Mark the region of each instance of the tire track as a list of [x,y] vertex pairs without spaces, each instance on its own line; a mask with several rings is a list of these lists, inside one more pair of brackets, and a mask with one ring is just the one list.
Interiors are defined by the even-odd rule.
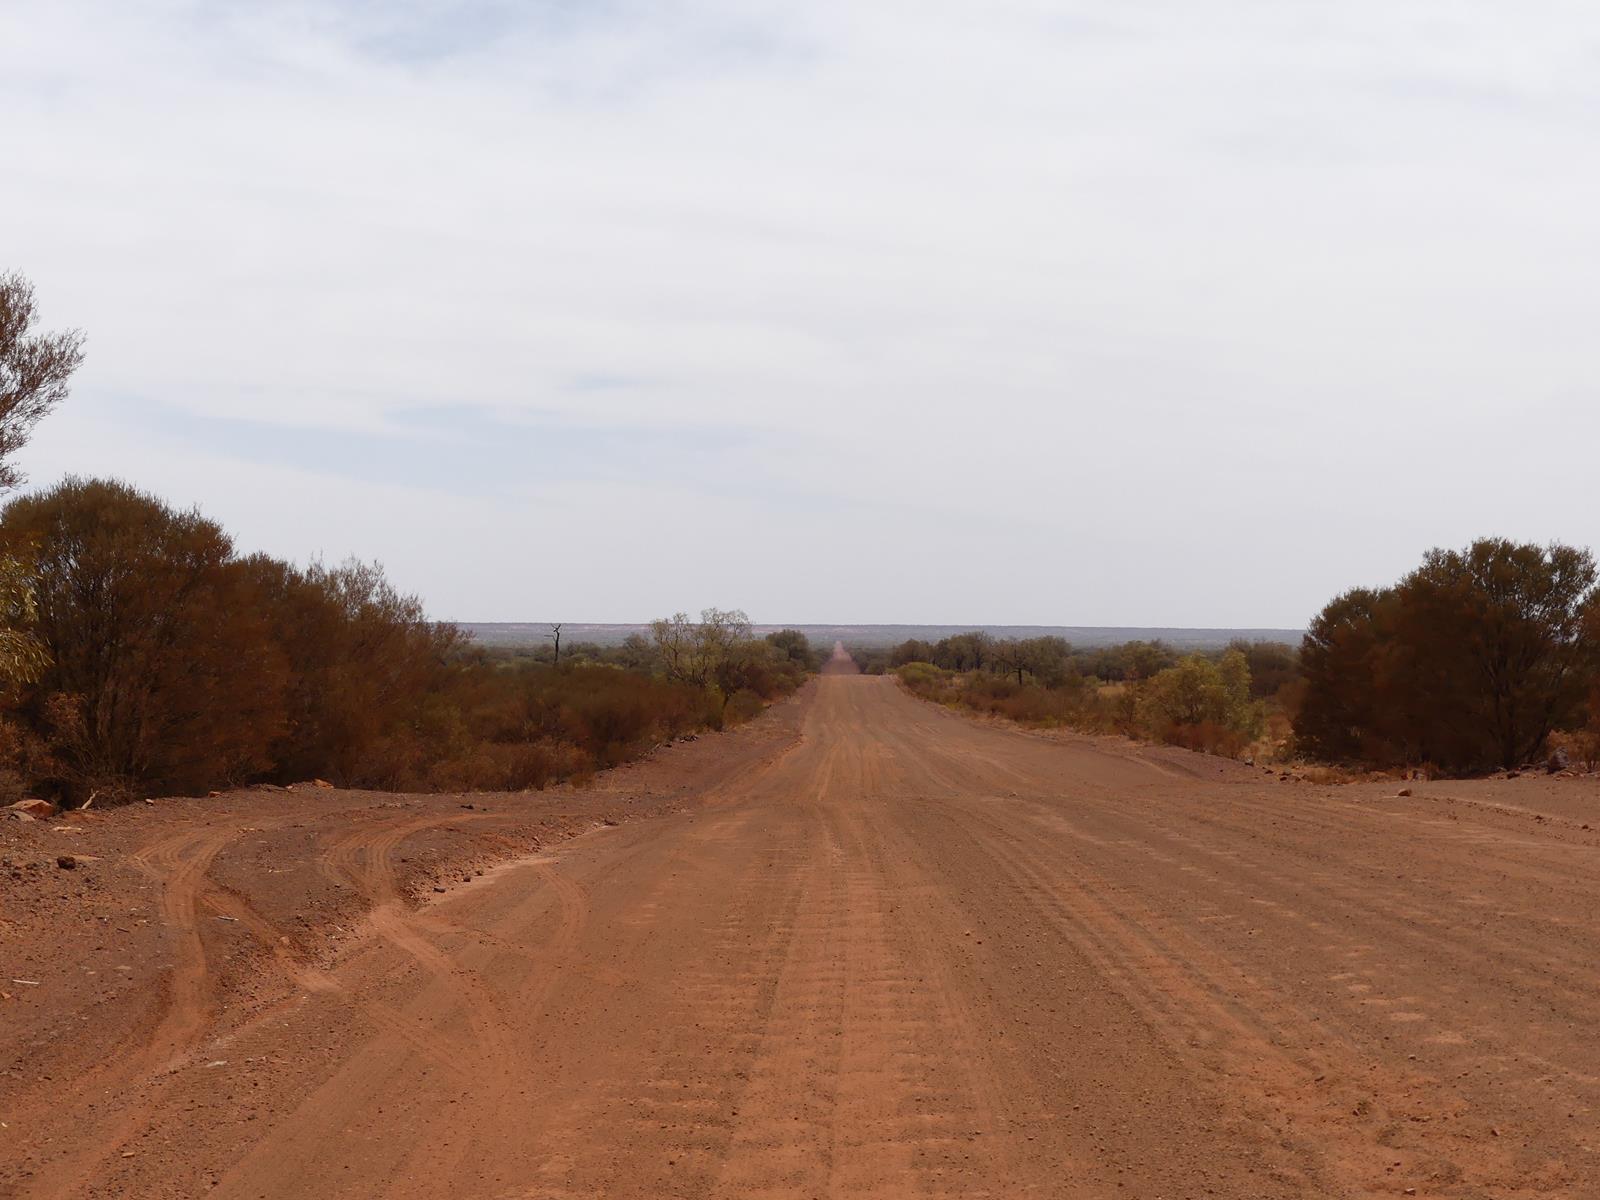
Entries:
[[106,1164],[147,1124],[170,1085],[170,1077],[202,1039],[212,1012],[212,980],[198,912],[201,897],[209,884],[207,873],[216,856],[241,834],[272,825],[266,820],[260,826],[228,826],[186,831],[154,842],[133,853],[133,861],[161,887],[158,911],[173,943],[173,962],[168,975],[167,994],[161,1018],[148,1038],[122,1061],[84,1078],[62,1102],[62,1108],[79,1112],[109,1104],[111,1113],[84,1120],[77,1150],[43,1166],[27,1184],[25,1195],[59,1197],[82,1193]]

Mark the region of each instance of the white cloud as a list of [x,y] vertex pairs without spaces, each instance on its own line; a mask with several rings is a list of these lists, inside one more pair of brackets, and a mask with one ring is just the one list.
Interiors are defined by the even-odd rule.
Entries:
[[[1393,576],[1426,546],[1488,532],[1600,542],[1580,471],[1550,465],[1597,432],[1591,329],[1600,168],[1589,135],[1600,103],[1600,11],[1554,0],[1519,7],[1427,0],[1311,6],[1245,3],[814,3],[274,5],[22,0],[0,12],[0,99],[8,113],[0,224],[54,321],[88,328],[92,353],[71,406],[44,428],[26,463],[38,482],[68,468],[112,471],[224,517],[246,543],[301,557],[330,543],[384,558],[439,611],[462,617],[629,618],[710,601],[743,603],[761,618],[1228,624],[1296,624],[1340,586]],[[239,420],[277,424],[315,444],[349,434],[380,463],[412,412],[454,413],[496,469],[492,488],[463,456],[387,486],[318,455],[265,454]],[[670,450],[629,459],[626,479],[580,452],[588,430],[678,431]],[[546,483],[507,469],[504,443],[524,440]]]

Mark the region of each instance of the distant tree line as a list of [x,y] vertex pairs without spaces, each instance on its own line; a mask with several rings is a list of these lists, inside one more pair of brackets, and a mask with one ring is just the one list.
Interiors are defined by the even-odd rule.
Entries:
[[1556,770],[1567,763],[1600,764],[1600,574],[1590,550],[1482,538],[1461,550],[1432,549],[1419,567],[1390,588],[1356,588],[1333,599],[1314,620],[1298,649],[1272,642],[1236,642],[1221,652],[1183,657],[1159,641],[1076,650],[1057,638],[995,639],[979,632],[885,648],[851,648],[868,672],[897,671],[911,689],[931,698],[1028,722],[1124,733],[1224,753],[1264,752],[1367,769],[1415,768],[1449,774],[1469,774],[1545,763]]
[[1291,684],[1295,676],[1293,651],[1287,646],[1237,643],[1218,653],[1182,656],[1162,642],[1134,642],[1077,651],[1059,636],[1001,640],[977,631],[947,637],[935,643],[912,640],[887,649],[851,651],[869,672],[895,671],[909,689],[927,698],[1036,725],[1062,725],[1093,732],[1117,732],[1217,753],[1240,754],[1264,733],[1269,709],[1251,666],[1259,665],[1261,681],[1277,690]]

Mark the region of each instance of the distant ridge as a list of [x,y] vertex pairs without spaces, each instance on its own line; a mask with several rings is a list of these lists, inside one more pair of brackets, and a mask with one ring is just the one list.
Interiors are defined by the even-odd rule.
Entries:
[[[997,638],[1060,636],[1075,646],[1098,647],[1136,640],[1160,640],[1178,649],[1195,650],[1221,647],[1235,639],[1299,644],[1304,629],[1240,628],[1086,627],[1030,625],[798,624],[788,625],[756,624],[753,631],[762,636],[782,628],[800,629],[813,643],[826,647],[836,641],[859,646],[894,645],[909,639],[930,641],[978,629]],[[551,624],[542,622],[459,622],[455,623],[483,646],[508,647],[544,644]],[[567,646],[585,642],[616,646],[633,633],[648,635],[649,625],[563,622],[562,639]]]

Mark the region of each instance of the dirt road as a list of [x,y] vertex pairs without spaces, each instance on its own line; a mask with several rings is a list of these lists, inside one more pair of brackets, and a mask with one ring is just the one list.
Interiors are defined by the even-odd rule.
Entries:
[[[239,826],[203,826],[143,851],[168,937],[165,1005],[88,1082],[11,1073],[1,1194],[269,1197],[1139,1197],[1600,1197],[1600,833],[1600,787],[1586,780],[1419,787],[1309,788],[1205,758],[982,725],[914,700],[888,679],[830,674],[778,716],[761,750],[656,815],[601,828],[412,907],[399,899],[395,864],[432,817],[412,813],[304,835],[323,882],[366,897],[373,911],[333,953],[303,951],[253,905],[243,867],[218,884],[213,861]],[[215,991],[204,941],[221,931],[267,948]]]

